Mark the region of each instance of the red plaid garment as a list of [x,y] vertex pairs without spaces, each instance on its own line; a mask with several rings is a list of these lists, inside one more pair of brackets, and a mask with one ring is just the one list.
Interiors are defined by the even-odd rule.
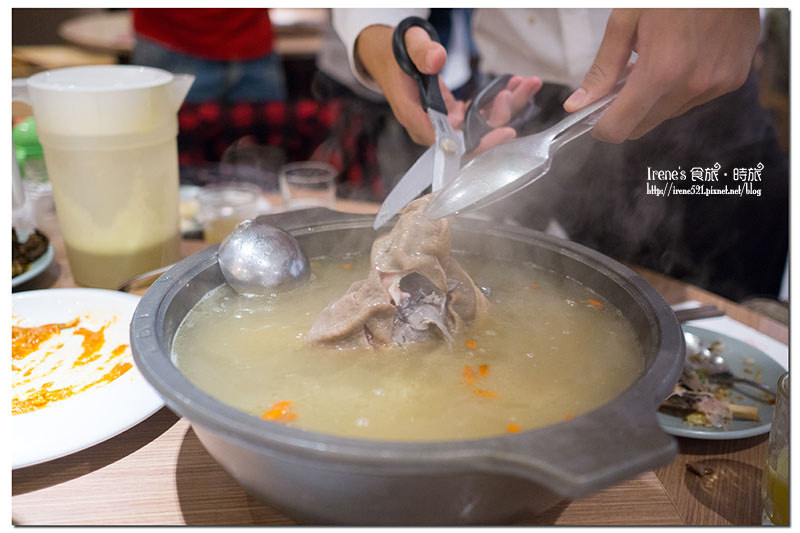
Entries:
[[248,137],[250,142],[281,148],[286,154],[286,161],[320,160],[328,162],[340,171],[337,186],[337,196],[363,200],[381,201],[384,196],[377,155],[376,140],[384,120],[352,100],[336,99],[321,102],[310,100],[287,102],[221,104],[213,102],[195,104],[185,103],[179,111],[179,161],[182,166],[199,166],[218,162],[227,148],[241,138]]

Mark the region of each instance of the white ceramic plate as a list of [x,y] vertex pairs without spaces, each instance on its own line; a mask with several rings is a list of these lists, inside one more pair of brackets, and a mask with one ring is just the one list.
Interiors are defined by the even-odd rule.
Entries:
[[[76,452],[113,437],[148,417],[164,405],[163,401],[144,379],[134,366],[115,380],[100,387],[95,387],[37,410],[11,416],[11,438],[12,468],[19,468],[44,462]],[[116,315],[121,324],[113,339],[107,334],[106,343],[129,344],[128,327],[140,297],[130,294],[98,289],[50,289],[17,293],[12,296],[12,315],[16,318],[24,318],[26,326],[68,321],[87,312],[93,316]]]
[[[734,419],[729,422],[727,429],[688,425],[679,417],[659,411],[657,417],[663,430],[673,435],[692,438],[720,440],[745,438],[768,433],[771,426],[773,405],[759,399],[763,394],[749,386],[737,384],[732,389],[731,399],[733,403],[758,407],[759,421]],[[782,366],[766,353],[740,340],[721,333],[685,324],[683,328],[699,337],[704,346],[720,339],[724,344],[723,354],[733,374],[752,379],[754,374],[745,373],[745,368],[761,372],[761,382],[777,390],[777,380],[785,371]],[[752,359],[752,364],[745,362]]]
[[54,258],[54,249],[52,244],[48,244],[48,247],[44,254],[32,262],[26,271],[12,278],[12,287],[15,287],[37,276],[45,270],[52,262]]

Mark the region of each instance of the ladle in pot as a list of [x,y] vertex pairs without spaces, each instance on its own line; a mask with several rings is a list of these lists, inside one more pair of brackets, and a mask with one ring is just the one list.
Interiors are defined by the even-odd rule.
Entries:
[[[218,255],[219,266],[226,280],[237,293],[248,295],[269,294],[290,290],[305,284],[311,276],[308,258],[296,239],[288,232],[257,219],[244,220],[220,245]],[[116,290],[130,292],[148,286],[157,278],[175,266],[171,264],[161,268],[142,274],[122,283]]]
[[240,294],[249,295],[268,294],[290,290],[301,286],[307,282],[310,276],[310,269],[308,257],[295,238],[284,230],[261,221],[257,218],[243,221],[221,242],[218,253],[218,260],[221,272],[228,283]]

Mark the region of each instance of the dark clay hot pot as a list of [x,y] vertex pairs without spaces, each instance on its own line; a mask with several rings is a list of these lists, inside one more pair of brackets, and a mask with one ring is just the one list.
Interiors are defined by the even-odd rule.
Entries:
[[[682,367],[684,347],[681,329],[669,306],[655,290],[628,268],[588,248],[531,230],[456,219],[453,226],[453,253],[478,254],[492,261],[528,261],[576,279],[618,307],[633,326],[643,349],[644,373],[618,397],[595,410],[565,422],[525,432],[475,440],[419,443],[361,440],[311,432],[261,420],[218,401],[191,384],[171,362],[170,354],[174,333],[189,310],[209,291],[224,282],[216,260],[216,245],[183,260],[154,283],[137,306],[131,326],[132,350],[138,368],[174,412],[188,418],[205,448],[243,487],[275,508],[300,521],[324,524],[439,524],[503,523],[544,511],[563,499],[574,499],[671,461],[676,452],[676,441],[661,430],[656,421],[656,407],[674,387]],[[310,257],[322,256],[351,244],[349,250],[367,252],[375,235],[371,227],[373,217],[338,213],[322,209],[267,216],[268,222],[293,232]]]

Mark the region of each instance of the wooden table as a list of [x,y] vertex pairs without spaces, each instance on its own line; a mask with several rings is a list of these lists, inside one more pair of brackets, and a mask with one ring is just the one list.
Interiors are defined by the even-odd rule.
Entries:
[[[63,458],[12,472],[12,520],[17,525],[287,525],[295,522],[250,496],[206,453],[186,419],[180,418],[165,407],[143,422],[110,440]],[[670,465],[643,474],[579,500],[564,502],[523,524],[590,525],[757,525],[761,523],[760,485],[768,435],[739,440],[717,441],[679,438],[679,455]],[[636,270],[672,304],[691,299],[723,308],[729,316],[786,344],[789,328],[711,293],[642,269]],[[52,239],[57,257],[47,271],[19,289],[74,287],[55,216],[50,216],[42,228]],[[376,206],[341,200],[336,208],[352,212],[374,212]],[[701,461],[715,472],[702,478],[686,470],[687,463]],[[184,241],[182,251],[185,257],[205,246],[199,241]]]
[[12,78],[25,78],[42,71],[70,67],[92,65],[104,65],[115,64],[117,60],[116,56],[106,53],[89,51],[76,46],[64,45],[26,45],[26,46],[12,46]]

